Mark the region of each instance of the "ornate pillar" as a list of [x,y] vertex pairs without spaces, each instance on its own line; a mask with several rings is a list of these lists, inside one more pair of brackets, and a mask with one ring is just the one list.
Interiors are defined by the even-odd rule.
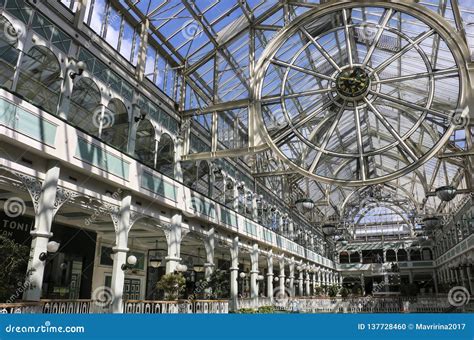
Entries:
[[295,262],[293,256],[290,261],[289,268],[289,278],[290,282],[289,283],[289,287],[290,293],[292,297],[295,296],[294,277],[295,279]]
[[304,279],[303,277],[304,273],[302,268],[302,265],[299,266],[298,281],[298,295],[300,296],[304,296]]
[[206,253],[206,263],[204,264],[205,270],[205,278],[208,279],[212,274],[213,273],[215,264],[214,263],[215,238],[215,229],[211,228],[208,232],[204,242]]
[[230,279],[230,310],[234,312],[238,310],[238,280],[237,282],[238,277],[239,263],[238,259],[239,249],[239,237],[234,237],[232,241],[232,245],[230,249],[231,256]]
[[131,199],[132,199],[131,195],[125,195],[121,201],[120,210],[111,213],[112,219],[113,220],[116,234],[116,242],[114,247],[112,248],[113,252],[113,263],[111,283],[111,291],[113,299],[111,307],[113,313],[123,313],[123,293],[125,273],[122,267],[126,262],[128,249],[128,236],[131,224],[130,213]]
[[364,274],[361,274],[360,277],[361,285],[362,295],[365,295],[365,279]]
[[284,256],[282,256],[279,262],[280,269],[279,276],[279,295],[281,296],[285,295],[285,261],[283,257]]
[[258,306],[258,286],[257,281],[259,272],[258,267],[258,244],[254,244],[250,255],[251,259],[250,283],[251,296],[252,302],[254,306]]
[[272,250],[270,250],[267,257],[267,265],[268,269],[267,274],[267,297],[273,300],[273,282],[274,278],[273,267],[273,255]]
[[49,160],[44,182],[42,184],[34,178],[22,178],[22,179],[31,195],[35,206],[35,224],[34,228],[30,233],[32,237],[30,256],[27,269],[27,276],[28,288],[23,295],[23,300],[35,301],[39,301],[41,297],[42,288],[45,265],[46,261],[40,260],[40,255],[47,252],[47,245],[52,234],[51,227],[55,212],[55,206],[57,187],[60,171],[59,163]]
[[175,212],[171,218],[171,222],[169,226],[165,231],[166,236],[168,245],[168,251],[167,255],[165,259],[166,263],[166,274],[172,273],[176,270],[176,266],[181,262],[180,253],[180,248],[182,237],[182,231],[181,227],[182,221],[182,216],[180,212]]

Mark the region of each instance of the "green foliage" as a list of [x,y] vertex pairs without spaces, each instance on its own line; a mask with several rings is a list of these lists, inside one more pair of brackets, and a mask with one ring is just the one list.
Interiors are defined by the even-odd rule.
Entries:
[[274,307],[272,306],[262,306],[258,308],[258,313],[265,313],[269,314],[270,313],[274,313],[275,311]]
[[416,297],[419,292],[419,289],[417,285],[413,283],[409,283],[411,284],[401,285],[400,289],[401,295],[406,296],[414,297],[415,295]]
[[315,295],[318,296],[322,296],[324,293],[324,289],[320,286],[316,286],[315,289]]
[[218,269],[213,272],[209,278],[208,285],[212,292],[210,298],[213,299],[225,299],[229,298],[230,294],[230,283],[229,279],[230,275],[227,271]]
[[0,302],[4,302],[12,299],[21,299],[21,295],[20,288],[25,287],[24,285],[27,280],[26,274],[30,248],[26,246],[16,243],[10,239],[0,235]]
[[163,291],[166,300],[177,300],[180,296],[180,295],[185,289],[186,281],[183,275],[178,273],[171,273],[163,276],[160,280],[156,285],[156,288]]
[[341,288],[340,292],[339,292],[341,296],[341,297],[346,298],[349,294],[350,293],[348,289],[346,287],[342,287],[344,288]]
[[352,288],[352,294],[355,295],[359,296],[362,295],[362,286],[359,284],[355,284]]
[[333,285],[329,286],[327,290],[327,295],[328,293],[329,297],[336,297],[339,291],[339,289],[337,285]]
[[261,306],[256,309],[254,308],[242,308],[238,310],[238,313],[241,314],[268,314],[275,313],[275,310],[273,306]]
[[258,313],[256,309],[252,308],[242,308],[238,310],[238,313],[241,314],[256,314]]

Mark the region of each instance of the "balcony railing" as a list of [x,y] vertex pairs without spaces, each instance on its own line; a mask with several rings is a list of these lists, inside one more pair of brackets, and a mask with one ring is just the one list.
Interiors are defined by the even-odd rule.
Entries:
[[[104,305],[101,301],[86,300],[42,300],[38,302],[5,303],[0,305],[0,314],[96,314],[111,313],[110,305]],[[228,313],[228,300],[223,300],[163,301],[129,300],[124,302],[124,313],[137,314],[172,314],[177,313],[202,314],[223,314]]]
[[[400,297],[372,297],[330,298],[300,298],[272,299],[261,296],[258,300],[244,299],[238,299],[238,309],[245,309],[250,308],[255,309],[266,306],[273,306],[277,311],[289,313],[293,312],[306,313],[429,313],[474,312],[474,298],[463,306],[453,307],[446,296],[431,296],[410,298]],[[124,302],[124,313],[133,314],[223,314],[229,313],[229,300],[197,300],[163,301],[129,300]],[[42,300],[38,302],[5,303],[0,305],[0,314],[96,314],[111,313],[110,307],[102,305],[100,301],[86,300]]]
[[141,314],[178,314],[176,313],[185,314],[224,314],[228,313],[228,300],[197,300],[191,301],[187,300],[181,301],[158,301],[136,300],[129,300],[124,303],[124,313]]
[[459,312],[466,312],[471,310],[474,300],[464,306],[458,307],[453,307],[449,302],[448,297],[433,297],[418,297],[414,298],[394,297],[372,297],[350,298],[310,298],[306,299],[302,298],[289,299],[285,301],[280,301],[275,303],[275,308],[280,311],[310,313],[436,313]]
[[0,304],[0,313],[5,314],[5,313],[24,314],[91,314],[110,313],[110,309],[108,306],[104,306],[100,303],[97,303],[92,300],[42,300],[38,302],[31,302],[9,303]]

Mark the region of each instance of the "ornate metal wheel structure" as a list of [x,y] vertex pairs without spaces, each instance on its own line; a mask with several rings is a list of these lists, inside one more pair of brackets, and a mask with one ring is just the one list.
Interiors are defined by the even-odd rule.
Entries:
[[[455,128],[458,120],[463,120],[469,112],[465,109],[468,84],[468,76],[465,59],[466,53],[461,49],[457,33],[440,18],[427,13],[421,6],[394,1],[365,4],[354,2],[337,2],[324,5],[299,17],[279,33],[265,49],[255,69],[254,109],[269,146],[290,167],[301,174],[323,182],[349,186],[371,185],[392,180],[414,170],[435,155],[447,141]],[[447,86],[451,89],[449,93],[439,90]]]

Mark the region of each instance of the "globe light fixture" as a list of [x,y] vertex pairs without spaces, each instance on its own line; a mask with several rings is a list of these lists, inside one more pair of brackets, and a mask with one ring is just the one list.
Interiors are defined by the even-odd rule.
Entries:
[[44,261],[48,258],[48,254],[52,254],[56,253],[59,249],[60,245],[60,243],[53,241],[49,241],[46,248],[48,252],[44,252],[40,253],[39,257],[40,261]]
[[137,259],[136,256],[132,255],[129,255],[127,258],[127,263],[122,265],[122,270],[125,270],[133,268],[136,264],[137,263]]
[[432,217],[425,217],[422,221],[427,228],[435,228],[439,225],[440,221],[440,219],[439,218],[435,216],[430,216]]
[[188,269],[186,265],[182,264],[178,264],[176,267],[175,271],[181,273],[186,272]]
[[448,202],[455,198],[456,194],[456,188],[452,186],[442,186],[435,189],[435,193],[438,198],[443,201]]
[[335,234],[336,228],[334,224],[327,223],[322,225],[322,229],[323,233],[327,236],[331,236]]
[[315,206],[315,204],[313,200],[309,198],[302,198],[295,201],[295,205],[299,211],[303,212],[313,210]]

